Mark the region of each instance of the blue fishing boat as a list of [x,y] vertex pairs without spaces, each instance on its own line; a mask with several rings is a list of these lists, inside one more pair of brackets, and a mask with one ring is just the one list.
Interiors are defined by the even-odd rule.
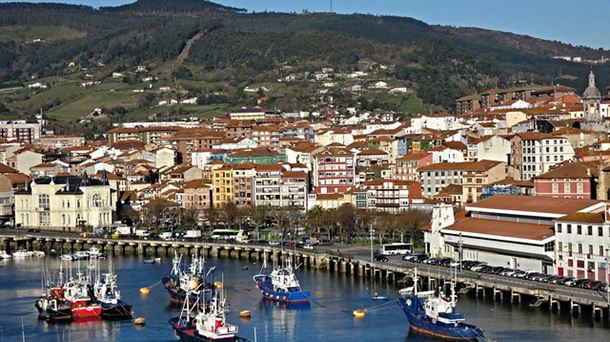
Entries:
[[449,299],[443,298],[442,293],[435,295],[435,291],[430,291],[418,292],[417,287],[418,282],[417,275],[417,270],[414,271],[414,284],[404,296],[398,299],[398,303],[406,315],[413,332],[436,337],[449,340],[462,341],[476,341],[480,339],[487,340],[482,331],[477,327],[471,324],[463,323],[465,319],[463,315],[455,311],[456,301],[457,295],[455,294],[454,283],[452,283],[451,291],[451,295]]
[[285,266],[281,267],[276,267],[269,273],[267,273],[267,269],[266,260],[264,260],[263,265],[261,269],[261,273],[254,276],[253,279],[256,283],[256,287],[260,290],[264,298],[275,301],[287,303],[301,303],[308,302],[310,297],[310,292],[301,290],[300,284],[294,273],[295,268],[293,268],[290,260],[287,260]]

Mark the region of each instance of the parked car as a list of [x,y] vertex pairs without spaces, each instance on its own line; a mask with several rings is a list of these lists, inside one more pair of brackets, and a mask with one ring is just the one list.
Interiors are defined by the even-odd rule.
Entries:
[[383,262],[387,262],[389,261],[388,257],[384,255],[378,254],[379,255],[375,255],[374,258],[375,261]]
[[276,241],[270,241],[267,243],[271,246],[279,246],[280,244],[280,242]]
[[403,256],[403,260],[407,261],[411,261],[416,262],[420,257],[425,256],[424,254],[420,253],[412,253]]

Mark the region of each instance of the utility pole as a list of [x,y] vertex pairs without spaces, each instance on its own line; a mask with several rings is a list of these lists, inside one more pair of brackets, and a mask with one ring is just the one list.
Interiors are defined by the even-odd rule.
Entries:
[[462,243],[462,234],[460,231],[459,236],[458,246],[459,264],[459,271],[461,274],[462,270],[462,254],[463,250]]
[[334,12],[333,11],[333,2],[334,1],[330,0],[330,13]]
[[374,261],[373,248],[373,230],[371,226],[369,231],[370,239],[370,262],[372,263]]
[[609,254],[610,252],[610,248],[606,248],[606,278],[604,282],[606,283],[607,299],[608,306],[610,307],[610,280],[608,276],[609,273],[610,275],[609,264],[610,258]]

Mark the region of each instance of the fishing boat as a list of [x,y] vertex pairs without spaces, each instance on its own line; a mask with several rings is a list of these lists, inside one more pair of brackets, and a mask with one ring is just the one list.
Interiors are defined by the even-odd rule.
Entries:
[[75,251],[71,256],[73,261],[74,260],[80,260],[89,259],[90,257],[89,252],[85,251]]
[[145,261],[144,259],[144,264],[154,264],[157,262],[153,259],[146,259]]
[[295,268],[293,268],[290,260],[288,259],[283,267],[276,267],[268,274],[266,260],[265,258],[259,274],[253,276],[253,280],[265,299],[286,303],[301,303],[308,302],[310,297],[310,292],[301,290],[300,284],[294,273]]
[[73,260],[72,255],[66,254],[63,255],[61,255],[60,258],[62,261],[71,261]]
[[[181,341],[190,342],[229,341],[234,341],[247,342],[247,339],[237,336],[239,330],[237,325],[231,324],[226,322],[226,313],[228,309],[223,289],[215,291],[209,302],[209,306],[203,307],[196,302],[191,308],[190,304],[190,294],[186,297],[184,306],[180,316],[170,319],[169,323]],[[192,311],[197,307],[197,313],[195,317],[191,319]],[[207,300],[199,294],[198,301]]]
[[97,247],[93,246],[86,252],[88,256],[88,257],[93,258],[98,258],[103,255],[101,251]]
[[57,281],[54,285],[49,284],[46,293],[39,297],[35,303],[35,306],[39,313],[39,319],[43,319],[52,322],[68,322],[72,320],[72,310],[71,306],[64,298],[64,293],[63,284],[64,280],[63,269],[63,265],[60,264],[60,268]]
[[73,320],[87,320],[91,318],[101,318],[102,311],[102,307],[96,302],[94,298],[90,295],[91,291],[89,283],[79,271],[76,278],[69,281],[64,285],[64,293],[66,301],[68,302],[72,309],[72,316]]
[[182,305],[188,292],[192,295],[191,302],[195,302],[200,292],[213,288],[213,284],[206,282],[206,278],[214,269],[214,267],[210,268],[207,275],[205,273],[205,260],[202,258],[194,258],[190,266],[185,270],[182,269],[181,264],[181,256],[176,255],[172,262],[172,269],[169,276],[163,278],[161,282],[169,293],[171,302],[175,304]]
[[4,250],[0,250],[0,259],[11,259],[12,257],[12,255],[8,253]]
[[413,279],[415,284],[409,289],[409,293],[398,299],[398,304],[402,309],[406,315],[413,332],[445,339],[460,341],[476,341],[479,339],[486,339],[482,331],[477,327],[470,324],[464,323],[465,317],[461,314],[456,312],[455,308],[456,304],[455,283],[451,283],[451,294],[448,298],[444,298],[440,290],[437,296],[434,290],[430,291],[418,292],[417,285],[418,285],[417,270],[415,268]]
[[94,295],[95,301],[102,307],[101,318],[108,320],[118,320],[131,319],[132,315],[131,310],[132,306],[122,301],[120,291],[118,288],[117,275],[111,271],[112,269],[110,265],[109,268],[108,273],[102,274],[98,279],[94,286]]
[[19,249],[12,254],[13,258],[21,258],[30,257],[31,255],[29,252],[23,249]]
[[32,257],[43,257],[47,254],[43,251],[36,250],[31,252],[30,252]]

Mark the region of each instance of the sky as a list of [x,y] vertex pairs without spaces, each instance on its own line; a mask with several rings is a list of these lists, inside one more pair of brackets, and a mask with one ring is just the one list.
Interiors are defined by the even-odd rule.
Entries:
[[[411,17],[432,24],[486,28],[511,32],[578,45],[600,48],[610,49],[610,0],[332,0],[333,11],[339,13],[361,13],[381,15],[391,15]],[[331,0],[216,0],[215,2],[252,11],[301,12],[305,10],[312,12],[329,11]],[[83,4],[95,7],[119,5],[136,1],[129,0],[17,0],[32,2],[59,2]],[[6,0],[0,0],[0,2],[10,2]]]

